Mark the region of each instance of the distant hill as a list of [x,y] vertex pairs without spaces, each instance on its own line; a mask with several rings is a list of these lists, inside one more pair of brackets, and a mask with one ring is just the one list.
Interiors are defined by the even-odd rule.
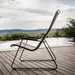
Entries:
[[[17,32],[24,32],[31,33],[35,33],[46,32],[48,30],[46,29],[40,29],[32,30],[28,30],[16,29],[12,29],[10,30],[0,30],[0,34],[7,33],[12,34],[10,33]],[[56,29],[51,29],[50,33],[51,32],[52,33],[56,31]]]

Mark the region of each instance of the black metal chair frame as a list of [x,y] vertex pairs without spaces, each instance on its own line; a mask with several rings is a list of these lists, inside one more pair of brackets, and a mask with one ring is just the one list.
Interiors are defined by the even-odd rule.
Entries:
[[[19,45],[17,44],[11,44],[11,48],[13,46],[18,46],[18,49],[12,62],[11,67],[14,69],[18,69],[18,68],[15,68],[13,66],[14,63],[18,53],[21,47],[22,48],[23,48],[22,52],[19,59],[20,59],[21,62],[26,61],[53,61],[55,65],[55,67],[53,68],[19,68],[19,69],[29,69],[27,70],[34,69],[46,69],[44,70],[50,69],[54,70],[57,69],[57,65],[55,59],[56,61],[56,57],[53,52],[51,48],[47,42],[45,38],[46,38],[52,27],[57,17],[60,12],[60,10],[57,10],[51,23],[49,28],[43,38],[33,37],[27,37],[21,38],[21,41]],[[43,43],[49,54],[52,59],[53,60],[21,60],[22,55],[24,51],[25,50],[34,51],[38,49],[42,43]],[[28,40],[37,41],[40,43],[37,45],[38,46],[33,49],[28,48],[24,46],[21,46],[23,40],[27,40],[25,44],[26,46],[28,41]]]

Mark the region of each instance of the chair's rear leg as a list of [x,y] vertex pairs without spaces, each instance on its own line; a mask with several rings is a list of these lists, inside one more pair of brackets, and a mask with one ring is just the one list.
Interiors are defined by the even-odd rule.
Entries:
[[54,68],[51,69],[55,69],[53,70],[57,69],[57,65],[56,62],[53,57],[46,45],[45,42],[43,42],[48,52],[52,59],[52,60],[54,63],[56,67]]
[[53,57],[50,52],[45,43],[46,42],[43,42],[48,52],[52,59],[53,60],[54,60]]
[[50,50],[54,58],[55,61],[56,59],[56,57],[53,52],[51,48],[47,42],[46,39],[45,41],[48,46],[48,47]]

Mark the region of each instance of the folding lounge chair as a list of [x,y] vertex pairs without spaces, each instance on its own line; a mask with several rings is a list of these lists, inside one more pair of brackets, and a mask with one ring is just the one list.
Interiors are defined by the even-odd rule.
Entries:
[[[21,40],[20,44],[11,44],[11,48],[13,46],[17,46],[18,48],[18,49],[12,62],[11,67],[14,69],[18,69],[16,68],[14,68],[13,65],[17,56],[17,55],[20,50],[20,47],[22,49],[23,48],[22,52],[19,59],[20,59],[21,62],[23,62],[21,59],[22,55],[24,51],[25,50],[34,51],[38,49],[39,49],[40,45],[43,43],[47,50],[52,60],[49,61],[55,62],[54,63],[55,67],[51,68],[47,68],[50,69],[54,70],[57,69],[57,65],[55,59],[56,61],[56,58],[53,52],[47,42],[45,38],[46,38],[52,27],[57,17],[60,12],[60,10],[57,10],[51,23],[49,28],[43,38],[33,37],[28,37],[30,36],[21,38]],[[38,41],[40,43],[33,49],[29,49],[31,48],[26,47],[28,40],[34,41]],[[26,42],[25,46],[23,46],[21,45],[24,39],[25,40],[26,40],[25,44]],[[46,60],[29,60],[32,61],[48,61]],[[18,68],[20,69],[33,69],[31,68]],[[41,69],[39,68],[32,68],[35,69]],[[48,69],[46,68],[40,68],[43,69]]]

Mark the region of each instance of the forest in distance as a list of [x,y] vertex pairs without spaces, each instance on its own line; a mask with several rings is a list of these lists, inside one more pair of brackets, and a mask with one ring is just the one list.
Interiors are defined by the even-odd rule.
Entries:
[[[7,40],[20,40],[22,37],[32,36],[32,37],[39,37],[39,38],[42,38],[45,34],[46,33],[47,29],[38,29],[38,30],[28,30],[28,33],[27,30],[25,31],[25,30],[19,30],[18,28],[17,30],[4,30],[4,31],[2,30],[2,31],[0,31],[1,33],[4,33],[0,35],[0,41],[7,41]],[[73,37],[75,42],[75,19],[72,18],[69,18],[67,19],[68,21],[67,21],[67,24],[66,27],[63,27],[61,29],[51,29],[51,31],[50,32],[49,35],[47,36],[47,38],[50,38],[50,37]],[[29,33],[29,31],[31,32]],[[8,32],[8,31],[10,31]],[[3,32],[2,32],[3,31]],[[14,31],[14,32],[13,31]],[[9,32],[10,32],[10,33]],[[34,33],[35,32],[35,33]]]
[[[42,38],[45,34],[48,29],[44,29],[32,30],[23,30],[19,29],[16,29],[12,30],[0,30],[0,41],[4,41],[13,40],[19,40],[23,37],[31,36],[36,37]],[[56,29],[52,29],[50,33],[49,33],[47,37],[48,37],[48,38],[53,36],[54,32],[56,32]]]
[[[16,29],[11,29],[7,30],[0,30],[0,34],[7,33],[12,34],[10,33],[19,32],[25,32],[31,34],[29,33],[33,34],[34,32],[34,34],[42,32],[45,32],[49,29],[38,29],[32,30],[28,30]],[[51,32],[52,33],[56,32],[56,29],[51,29],[50,33]]]

